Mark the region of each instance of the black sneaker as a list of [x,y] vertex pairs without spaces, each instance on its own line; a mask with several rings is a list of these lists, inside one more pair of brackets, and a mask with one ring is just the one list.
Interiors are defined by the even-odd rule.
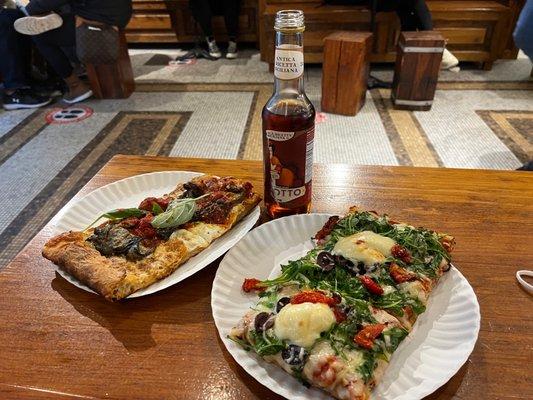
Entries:
[[37,108],[42,107],[50,103],[53,100],[48,96],[40,96],[34,93],[31,89],[25,88],[21,88],[14,91],[13,93],[9,95],[5,93],[3,95],[3,106],[5,110],[28,109]]

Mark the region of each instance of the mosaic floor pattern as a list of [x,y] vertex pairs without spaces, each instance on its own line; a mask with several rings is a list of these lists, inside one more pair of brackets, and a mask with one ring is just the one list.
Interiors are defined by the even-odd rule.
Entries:
[[[0,210],[0,238],[4,244],[0,252],[0,268],[7,263],[48,220],[116,153],[231,159],[261,159],[261,109],[272,92],[271,76],[255,54],[246,52],[235,62],[224,60],[212,62],[202,60],[192,65],[168,66],[169,52],[136,50],[132,53],[138,88],[128,100],[89,100],[82,105],[91,112],[85,119],[68,123],[50,123],[50,113],[57,110],[58,104],[36,111],[0,112]],[[388,90],[368,91],[366,104],[354,118],[322,113],[316,124],[315,163],[332,163],[429,166],[469,168],[514,169],[533,157],[533,82],[529,81],[528,60],[520,59],[495,65],[495,70],[486,73],[485,81],[481,71],[468,71],[463,74],[446,73],[439,84],[432,110],[428,112],[399,111],[392,109]],[[310,67],[306,75],[307,93],[320,114],[320,68]],[[377,73],[386,78],[390,71],[382,70]]]

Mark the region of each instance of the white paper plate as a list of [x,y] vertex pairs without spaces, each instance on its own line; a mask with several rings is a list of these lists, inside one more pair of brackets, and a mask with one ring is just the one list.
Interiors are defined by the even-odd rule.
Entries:
[[[251,231],[234,247],[226,254],[219,267],[213,284],[212,301],[213,316],[221,338],[231,355],[245,370],[262,384],[277,393],[291,400],[316,399],[331,399],[326,393],[316,389],[307,389],[295,379],[274,365],[265,362],[251,352],[247,352],[226,337],[230,330],[257,300],[256,296],[243,293],[241,287],[244,278],[251,277],[265,279],[279,273],[281,264],[291,259],[298,259],[313,247],[310,239],[323,225],[329,216],[325,214],[309,214],[282,218],[265,224]],[[420,316],[413,330],[397,349],[381,382],[374,390],[372,398],[383,400],[408,400],[419,399],[431,393],[448,381],[466,361],[472,350],[477,339],[480,323],[479,305],[473,290],[465,277],[453,266],[442,278],[430,297],[427,311]]]
[[[158,197],[173,190],[179,183],[186,182],[193,178],[202,174],[197,172],[181,171],[165,171],[134,176],[104,186],[93,191],[75,203],[63,209],[52,221],[55,234],[71,230],[83,230],[100,215],[112,209],[134,207],[147,197]],[[173,273],[167,277],[151,285],[132,294],[128,298],[139,297],[157,292],[181,281],[209,265],[239,241],[256,223],[260,214],[259,205],[228,232],[216,240],[206,249],[183,264]],[[69,282],[80,288],[95,293],[92,289],[84,285],[59,267],[55,266],[58,273]]]

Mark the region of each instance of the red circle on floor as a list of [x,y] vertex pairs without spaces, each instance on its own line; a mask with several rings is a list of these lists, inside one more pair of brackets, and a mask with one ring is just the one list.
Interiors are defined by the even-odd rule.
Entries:
[[56,108],[52,109],[46,114],[45,119],[48,124],[65,124],[76,123],[88,118],[93,114],[93,110],[89,107],[85,106],[75,106],[77,105],[64,108]]

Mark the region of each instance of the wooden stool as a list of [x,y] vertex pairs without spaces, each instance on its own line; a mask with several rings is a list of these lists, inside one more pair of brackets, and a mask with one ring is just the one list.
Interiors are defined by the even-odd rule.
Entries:
[[339,31],[329,35],[324,40],[324,52],[321,107],[322,111],[338,114],[349,115],[355,115],[364,104],[367,87],[367,82],[369,70],[369,56],[372,45],[372,34],[368,32]]
[[445,42],[441,34],[435,31],[420,31],[416,32],[405,32],[401,33],[397,48],[397,52],[394,77],[392,87],[391,98],[394,108],[412,110],[429,110],[432,105],[436,88]]
[[106,99],[113,99],[128,98],[135,89],[132,67],[125,35],[122,30],[120,33],[120,41],[119,58],[115,64],[103,65],[86,65],[87,72],[95,98]]

